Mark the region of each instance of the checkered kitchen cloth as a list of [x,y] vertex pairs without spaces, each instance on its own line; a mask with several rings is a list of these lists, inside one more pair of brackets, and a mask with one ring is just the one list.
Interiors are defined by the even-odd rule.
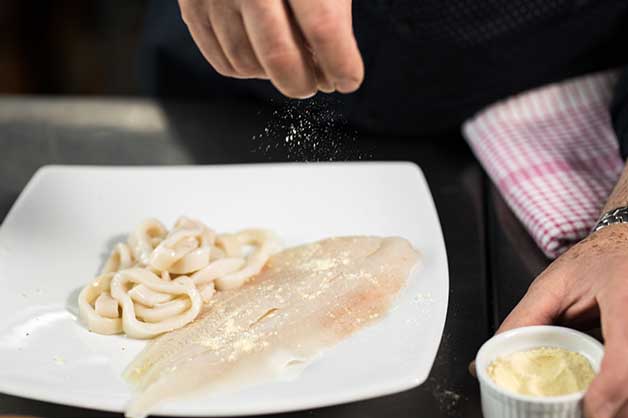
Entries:
[[551,258],[556,257],[588,234],[600,215],[600,211],[624,167],[618,144],[611,122],[609,108],[618,73],[611,71],[573,79],[532,90],[492,105],[463,124],[463,133],[476,156],[511,208],[546,255]]

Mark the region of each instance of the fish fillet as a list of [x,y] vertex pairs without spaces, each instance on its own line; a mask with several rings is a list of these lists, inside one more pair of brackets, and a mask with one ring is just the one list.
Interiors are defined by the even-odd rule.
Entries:
[[127,417],[144,418],[161,400],[195,392],[200,389],[213,390],[241,375],[276,376],[294,364],[305,364],[323,349],[331,346],[385,314],[395,296],[403,286],[410,272],[419,259],[419,254],[404,238],[340,237],[292,248],[272,256],[260,274],[240,289],[218,293],[203,312],[192,324],[164,335],[150,343],[128,368],[124,376],[138,387],[138,392],[127,411]]

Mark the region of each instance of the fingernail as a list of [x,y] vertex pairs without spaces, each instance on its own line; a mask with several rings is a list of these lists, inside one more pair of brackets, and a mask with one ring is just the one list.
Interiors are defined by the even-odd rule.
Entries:
[[337,81],[335,84],[336,90],[343,93],[349,93],[355,91],[359,87],[359,83],[355,80],[349,79],[344,79]]

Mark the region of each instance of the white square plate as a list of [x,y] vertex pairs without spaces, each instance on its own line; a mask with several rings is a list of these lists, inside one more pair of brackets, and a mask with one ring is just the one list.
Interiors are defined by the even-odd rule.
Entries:
[[119,336],[104,336],[88,332],[75,316],[77,291],[94,277],[112,245],[146,217],[157,217],[169,226],[181,214],[199,218],[218,231],[232,231],[250,226],[270,228],[277,232],[288,246],[309,242],[331,236],[352,235],[403,236],[424,254],[424,267],[415,271],[386,318],[325,352],[293,382],[271,382],[226,395],[206,394],[185,400],[166,402],[155,413],[173,415],[235,415],[277,412],[324,406],[393,393],[417,386],[426,380],[437,352],[446,317],[448,294],[448,275],[446,253],[438,218],[427,184],[417,166],[410,163],[333,163],[325,164],[285,164],[178,167],[46,167],[36,172],[0,228],[0,392],[70,405],[123,412],[133,392],[121,377],[121,372],[146,343]]

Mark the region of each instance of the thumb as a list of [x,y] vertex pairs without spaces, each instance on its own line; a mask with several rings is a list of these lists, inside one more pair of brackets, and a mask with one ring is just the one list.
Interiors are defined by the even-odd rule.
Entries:
[[556,287],[551,276],[542,276],[542,280],[537,279],[530,287],[522,299],[511,312],[503,322],[496,333],[499,333],[524,326],[541,325],[551,324],[560,314],[561,298],[557,296]]

